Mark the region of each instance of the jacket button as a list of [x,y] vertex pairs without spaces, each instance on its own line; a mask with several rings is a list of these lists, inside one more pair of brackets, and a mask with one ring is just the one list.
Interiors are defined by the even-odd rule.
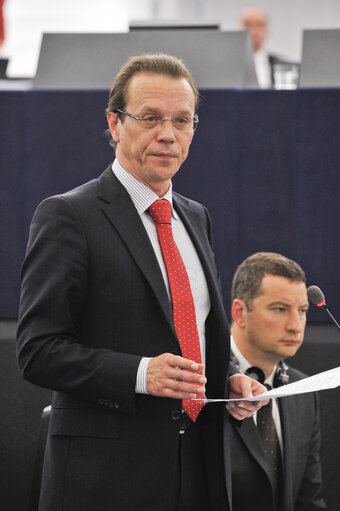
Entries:
[[172,410],[170,415],[173,420],[178,420],[181,416],[181,411],[179,410]]

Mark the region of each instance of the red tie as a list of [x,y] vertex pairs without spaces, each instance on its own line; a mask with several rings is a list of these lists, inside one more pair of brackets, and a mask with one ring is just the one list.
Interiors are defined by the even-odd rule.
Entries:
[[[173,237],[171,222],[171,204],[166,200],[157,200],[148,208],[148,212],[152,217],[156,224],[158,237],[168,276],[172,300],[174,324],[181,348],[183,357],[194,361],[201,364],[201,355],[199,339],[196,320],[195,309],[188,276],[186,269],[177,246]],[[183,409],[194,422],[203,406],[203,400],[198,401],[187,399],[183,401]]]

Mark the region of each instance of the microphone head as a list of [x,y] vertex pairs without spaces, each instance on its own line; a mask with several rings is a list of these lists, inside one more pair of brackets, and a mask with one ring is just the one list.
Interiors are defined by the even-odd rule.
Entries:
[[325,306],[326,302],[325,301],[325,297],[323,293],[319,287],[314,285],[313,285],[309,287],[308,286],[307,293],[308,298],[315,306],[320,307]]

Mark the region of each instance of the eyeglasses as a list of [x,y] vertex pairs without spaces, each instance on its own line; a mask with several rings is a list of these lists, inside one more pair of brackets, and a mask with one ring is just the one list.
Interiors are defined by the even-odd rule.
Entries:
[[140,124],[143,128],[150,129],[158,127],[162,125],[164,121],[171,121],[173,127],[180,131],[187,131],[191,130],[195,131],[199,121],[197,113],[193,117],[189,116],[190,117],[183,116],[172,118],[162,118],[161,116],[153,115],[149,115],[141,117],[133,115],[118,108],[114,109],[114,113],[119,113],[130,117],[140,122]]

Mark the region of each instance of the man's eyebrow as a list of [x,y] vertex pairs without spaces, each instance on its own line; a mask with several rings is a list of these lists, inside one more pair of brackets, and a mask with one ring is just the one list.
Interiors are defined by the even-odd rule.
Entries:
[[270,302],[269,305],[272,306],[281,305],[286,307],[290,307],[291,305],[288,303],[281,300],[277,300],[277,301]]
[[[270,306],[279,306],[277,305],[288,307],[292,307],[293,305],[288,303],[288,302],[283,301],[279,300],[272,302],[269,303]],[[310,303],[306,302],[299,307],[300,308],[309,308],[309,304]]]
[[150,105],[146,104],[141,107],[141,110],[150,111],[155,111],[159,112],[159,109],[157,107]]
[[[143,105],[143,106],[140,111],[140,113],[152,113],[161,116],[163,115],[157,107],[149,105]],[[182,110],[174,114],[173,113],[173,117],[189,116],[193,116],[192,111],[188,109],[186,110]]]

